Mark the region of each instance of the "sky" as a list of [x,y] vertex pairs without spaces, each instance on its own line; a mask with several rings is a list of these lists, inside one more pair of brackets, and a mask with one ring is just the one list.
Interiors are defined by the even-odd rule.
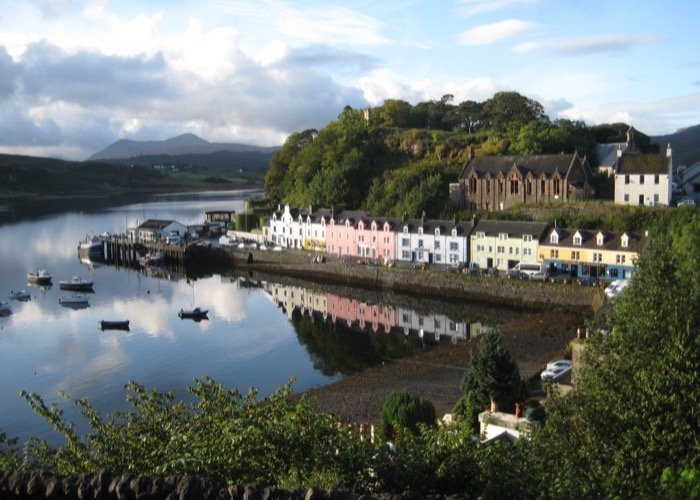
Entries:
[[700,1],[694,0],[302,0],[167,0],[0,0],[0,152],[83,160],[119,139],[160,140],[191,132],[211,142],[234,142],[266,146],[281,145],[289,134],[311,128],[320,128],[336,118],[346,105],[357,108],[380,105],[387,99],[402,99],[414,104],[452,94],[454,104],[467,100],[483,102],[499,91],[515,91],[542,104],[549,117],[581,120],[588,124],[626,122],[647,135],[663,135],[700,122]]

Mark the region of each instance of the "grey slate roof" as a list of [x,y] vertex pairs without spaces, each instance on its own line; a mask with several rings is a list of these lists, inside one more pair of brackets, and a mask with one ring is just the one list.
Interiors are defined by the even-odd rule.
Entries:
[[138,229],[143,229],[160,230],[164,228],[175,221],[171,220],[149,219],[138,226]]
[[478,220],[473,230],[473,233],[480,232],[484,232],[486,236],[496,236],[502,233],[507,233],[509,237],[519,238],[525,235],[532,235],[533,239],[540,240],[548,227],[546,223],[523,221],[508,221],[483,219]]
[[624,154],[620,161],[617,174],[668,174],[669,159],[662,153],[637,153],[633,154]]
[[[574,249],[578,248],[610,250],[631,251],[637,252],[641,251],[647,239],[645,236],[632,232],[616,232],[601,230],[593,230],[570,228],[554,228],[547,232],[546,237],[541,243],[548,246],[570,248]],[[559,235],[559,244],[554,244],[550,243],[550,236],[553,231],[557,231]],[[574,245],[573,239],[577,231],[582,235],[582,245]],[[621,238],[626,233],[629,238],[629,247],[622,247]],[[604,243],[600,247],[597,243],[597,235],[600,231],[604,234]]]
[[459,177],[464,179],[472,170],[482,176],[489,174],[494,177],[500,173],[505,174],[514,166],[518,168],[524,176],[530,173],[536,177],[542,175],[551,176],[558,171],[562,177],[566,176],[571,166],[576,162],[584,163],[587,173],[591,173],[586,160],[581,158],[576,154],[556,154],[554,155],[542,155],[522,156],[518,155],[502,156],[478,156],[469,160]]
[[594,151],[593,158],[596,167],[605,166],[614,166],[618,159],[617,153],[620,149],[623,154],[626,151],[628,146],[626,142],[619,143],[611,143],[597,144]]

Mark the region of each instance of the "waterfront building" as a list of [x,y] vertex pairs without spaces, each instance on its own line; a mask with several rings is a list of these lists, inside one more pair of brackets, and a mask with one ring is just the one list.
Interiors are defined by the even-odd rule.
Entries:
[[357,225],[361,220],[366,225],[370,224],[370,220],[365,213],[361,211],[344,210],[332,217],[326,231],[326,244],[327,252],[340,256],[348,256],[355,257],[359,255],[357,236]]
[[463,321],[459,322],[441,314],[422,314],[410,309],[399,307],[396,311],[396,326],[402,330],[407,335],[414,333],[421,338],[431,337],[434,341],[439,342],[442,337],[447,337],[453,342],[469,340],[469,324]]
[[333,209],[316,208],[315,210],[310,206],[304,217],[302,230],[303,234],[303,249],[312,252],[326,252],[326,227],[333,215]]
[[333,294],[327,294],[327,313],[334,323],[342,320],[346,322],[347,326],[359,328],[361,330],[371,329],[375,333],[381,330],[389,334],[394,327],[396,314],[394,308],[387,305],[376,303],[372,304],[355,299],[345,297],[341,297]]
[[400,262],[407,262],[456,266],[463,265],[469,262],[469,236],[473,227],[473,221],[463,222],[440,220],[426,220],[424,215],[421,219],[404,219],[398,223],[396,238],[396,260]]
[[631,278],[636,269],[636,265],[640,252],[647,240],[647,236],[631,232],[615,232],[599,230],[590,230],[571,228],[554,228],[549,231],[539,246],[539,260],[545,263],[551,271],[562,272],[578,277],[591,276],[606,280],[624,279]]
[[538,246],[547,229],[547,224],[538,222],[487,220],[482,219],[476,223],[470,237],[470,266],[482,269],[496,269],[500,271],[506,271],[521,262],[526,263],[538,263]]
[[615,204],[657,206],[668,206],[671,200],[672,192],[672,150],[669,143],[665,153],[626,153],[621,156],[614,178],[615,186],[615,194],[614,198]]
[[303,227],[306,211],[295,208],[291,208],[286,204],[283,209],[278,204],[278,209],[273,213],[268,222],[269,230],[263,232],[266,240],[285,248],[289,248],[302,249],[304,240]]
[[525,156],[474,156],[470,151],[470,158],[461,173],[457,183],[450,184],[450,198],[456,205],[473,210],[479,209],[488,211],[503,210],[518,204],[556,203],[590,198],[594,192],[591,184],[592,172],[588,160],[576,153],[568,155],[564,154]]
[[149,243],[158,242],[168,237],[173,236],[185,237],[188,231],[187,226],[177,221],[171,220],[149,219],[138,226],[128,230],[130,240],[134,242]]
[[357,247],[356,255],[365,258],[378,259],[382,262],[389,262],[395,259],[396,244],[395,246],[396,236],[395,230],[396,222],[394,219],[383,218],[363,217],[357,221],[355,236],[357,242],[356,249]]

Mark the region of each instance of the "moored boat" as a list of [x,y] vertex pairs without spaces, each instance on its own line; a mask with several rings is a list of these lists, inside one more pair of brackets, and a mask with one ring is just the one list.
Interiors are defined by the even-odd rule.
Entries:
[[97,236],[87,236],[85,240],[81,241],[78,246],[79,253],[80,252],[91,254],[103,254],[103,241]]
[[128,331],[130,330],[129,325],[129,320],[123,320],[113,321],[101,320],[100,323],[100,327],[103,331],[106,330],[121,330]]
[[62,306],[66,307],[77,308],[82,308],[87,307],[90,305],[86,296],[82,294],[72,294],[72,295],[59,298],[59,302]]
[[9,298],[13,300],[24,301],[30,300],[30,293],[25,290],[18,290],[20,291],[11,290],[9,296]]
[[10,315],[12,311],[9,303],[7,302],[0,301],[0,317]]
[[52,282],[52,276],[47,270],[42,268],[36,271],[27,273],[27,278],[30,283],[41,285],[50,285]]
[[81,291],[93,291],[93,286],[94,282],[90,280],[85,279],[75,274],[70,280],[60,280],[59,285],[60,289],[64,290]]
[[192,319],[196,321],[199,321],[203,319],[208,319],[207,314],[209,310],[203,309],[198,308],[200,307],[196,307],[191,310],[187,310],[181,309],[178,315],[181,319]]

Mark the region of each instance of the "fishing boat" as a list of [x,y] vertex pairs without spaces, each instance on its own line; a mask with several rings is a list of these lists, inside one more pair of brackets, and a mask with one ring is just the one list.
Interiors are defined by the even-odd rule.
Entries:
[[90,280],[85,279],[75,274],[70,280],[60,280],[59,285],[61,290],[83,291],[85,292],[89,291],[93,291],[93,286],[94,282]]
[[129,320],[125,320],[111,321],[104,320],[100,321],[100,330],[121,330],[128,331],[130,330],[129,325]]
[[78,247],[79,252],[84,253],[95,255],[95,254],[100,255],[103,253],[103,241],[97,236],[90,236],[88,235],[85,240],[79,242]]
[[18,290],[20,291],[11,290],[9,296],[9,298],[13,300],[24,301],[30,300],[30,293],[25,290]]
[[0,301],[0,317],[10,315],[12,311],[9,303],[7,302]]
[[42,285],[50,285],[52,282],[52,276],[47,270],[43,268],[33,272],[29,272],[27,275],[28,282],[33,284]]
[[72,294],[72,295],[59,298],[59,302],[62,306],[66,307],[75,308],[84,308],[89,306],[88,300],[86,296],[82,294]]
[[209,310],[203,309],[198,308],[200,307],[196,307],[191,310],[187,310],[181,309],[178,315],[181,319],[192,319],[196,321],[200,321],[204,319],[208,319],[207,314]]

